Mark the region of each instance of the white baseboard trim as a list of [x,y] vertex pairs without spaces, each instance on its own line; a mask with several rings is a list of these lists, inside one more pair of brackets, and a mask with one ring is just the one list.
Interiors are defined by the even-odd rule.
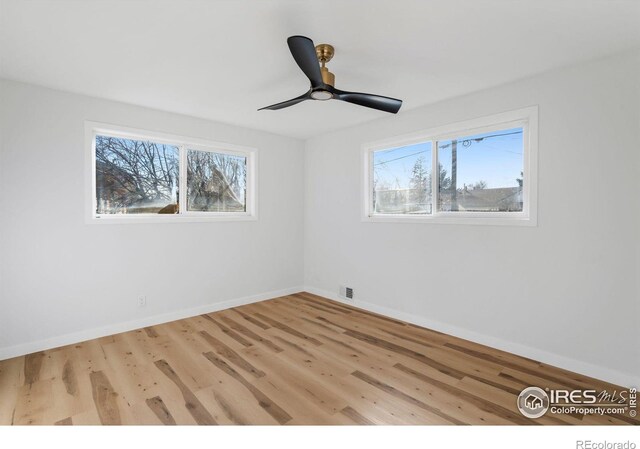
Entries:
[[381,306],[362,300],[349,301],[332,292],[313,287],[307,286],[303,289],[310,293],[337,301],[342,303],[403,321],[477,343],[538,361],[543,363],[625,387],[640,387],[640,378],[630,373],[623,372],[577,360],[550,352],[493,337],[423,317]]
[[303,287],[294,287],[285,289],[228,300],[187,309],[170,312],[121,323],[116,323],[106,326],[71,333],[8,347],[0,348],[0,360],[3,360],[36,352],[82,342],[93,339],[129,331],[204,314],[284,296],[303,291]]

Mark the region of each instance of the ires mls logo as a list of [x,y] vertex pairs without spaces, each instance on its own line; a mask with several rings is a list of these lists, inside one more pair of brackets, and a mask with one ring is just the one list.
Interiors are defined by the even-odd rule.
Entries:
[[630,417],[634,418],[637,413],[637,391],[634,387],[627,390],[602,391],[575,389],[577,390],[554,389],[534,387],[527,387],[518,395],[517,405],[520,412],[525,416],[533,419],[541,417],[549,411],[555,414],[572,414],[587,415],[591,414],[606,415],[623,415],[628,412]]
[[636,417],[637,415],[637,389],[632,387],[629,391],[629,396],[630,416],[632,417]]
[[538,387],[527,387],[522,391],[518,397],[517,404],[519,410],[526,417],[534,419],[543,416],[549,408],[550,402],[549,396],[545,391]]

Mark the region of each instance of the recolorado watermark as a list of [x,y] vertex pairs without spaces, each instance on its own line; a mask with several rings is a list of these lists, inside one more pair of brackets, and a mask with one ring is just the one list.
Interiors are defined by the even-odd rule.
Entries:
[[576,449],[636,449],[636,443],[630,441],[620,442],[601,441],[581,440],[577,440],[576,443]]
[[[600,391],[589,389],[582,389],[572,390],[543,388],[532,386],[524,389],[518,397],[517,404],[519,411],[525,416],[532,419],[540,418],[548,413],[555,414],[563,414],[625,416],[633,418],[637,417],[637,388],[631,388],[627,390]],[[609,449],[609,447],[602,447],[602,449]],[[594,446],[593,449],[601,449]],[[617,446],[611,446],[612,449]]]

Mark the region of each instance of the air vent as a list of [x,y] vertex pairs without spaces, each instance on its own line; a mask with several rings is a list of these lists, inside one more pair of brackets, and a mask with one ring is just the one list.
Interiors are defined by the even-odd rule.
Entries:
[[345,299],[352,300],[354,296],[353,288],[344,286],[340,286],[339,289],[339,296]]

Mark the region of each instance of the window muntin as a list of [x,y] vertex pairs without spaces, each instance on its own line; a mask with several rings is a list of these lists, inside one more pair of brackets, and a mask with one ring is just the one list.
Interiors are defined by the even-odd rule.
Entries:
[[523,142],[523,127],[518,127],[438,141],[438,157],[440,173],[440,181],[438,185],[438,210],[445,212],[523,212],[523,177],[524,165]]
[[[497,114],[389,139],[364,145],[363,150],[364,172],[363,219],[367,221],[394,222],[419,222],[472,224],[517,225],[533,226],[537,225],[537,137],[538,109],[536,105],[526,108]],[[431,201],[433,205],[431,213],[382,213],[376,203],[374,161],[379,153],[399,148],[430,143],[433,150],[431,167],[438,167],[438,176],[431,175]],[[452,152],[451,145],[454,139],[457,143],[456,174],[456,201],[452,206],[451,199],[452,189],[451,184]],[[471,148],[475,152],[471,154],[463,152]],[[497,145],[490,141],[501,140]],[[473,163],[474,159],[482,163]]]
[[87,202],[89,208],[88,219],[116,223],[228,220],[256,220],[256,172],[257,150],[250,148],[140,130],[90,122],[85,122],[87,144],[91,151],[90,162],[91,174],[87,179],[91,181]]
[[416,144],[398,147],[374,152],[372,157],[373,195],[373,211],[377,214],[402,214],[423,215],[432,213],[432,194],[431,181],[432,167],[431,142]]

